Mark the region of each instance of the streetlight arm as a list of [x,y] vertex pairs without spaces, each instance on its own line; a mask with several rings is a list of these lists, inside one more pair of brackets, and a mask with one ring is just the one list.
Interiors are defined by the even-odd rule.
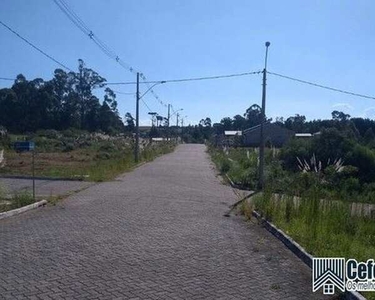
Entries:
[[139,100],[148,93],[151,89],[157,85],[162,84],[166,83],[164,82],[166,81],[161,81],[159,82],[158,82],[153,85],[145,92],[139,97]]
[[180,111],[184,110],[182,109],[180,109],[176,111],[172,114],[169,116],[172,117],[173,116]]

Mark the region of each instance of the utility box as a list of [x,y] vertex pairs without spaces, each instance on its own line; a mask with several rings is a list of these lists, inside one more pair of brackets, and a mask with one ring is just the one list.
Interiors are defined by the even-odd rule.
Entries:
[[35,148],[35,143],[32,141],[16,141],[14,144],[14,149],[18,152],[22,152],[33,151]]

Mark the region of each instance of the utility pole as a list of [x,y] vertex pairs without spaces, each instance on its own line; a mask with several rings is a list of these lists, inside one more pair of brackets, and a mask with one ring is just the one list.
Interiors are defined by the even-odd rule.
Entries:
[[265,109],[266,105],[266,85],[267,65],[268,47],[270,46],[270,42],[266,42],[265,44],[266,48],[265,61],[265,66],[263,72],[262,96],[261,118],[260,131],[260,135],[259,168],[259,178],[258,187],[263,190],[264,188],[264,171],[265,157],[264,159],[265,153],[265,146],[264,127],[266,119]]
[[167,141],[171,140],[170,139],[170,127],[169,129],[170,125],[170,104],[168,104],[168,108],[167,123],[168,121],[167,126],[168,126],[167,129]]
[[178,128],[179,122],[179,113],[177,113],[176,116],[176,125]]
[[168,128],[170,125],[170,104],[168,104]]
[[134,151],[135,162],[138,163],[139,159],[139,95],[139,72],[137,72],[136,89],[136,122],[135,143],[135,147]]

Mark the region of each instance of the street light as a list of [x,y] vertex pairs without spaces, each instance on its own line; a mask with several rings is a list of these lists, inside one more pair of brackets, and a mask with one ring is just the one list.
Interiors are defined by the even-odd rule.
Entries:
[[267,41],[265,44],[266,48],[265,59],[265,66],[263,72],[262,98],[261,117],[260,131],[260,135],[259,168],[259,179],[258,186],[260,189],[264,189],[264,160],[265,143],[264,130],[264,126],[266,119],[265,109],[266,105],[266,81],[267,67],[268,49],[269,45],[270,47],[270,42]]
[[181,119],[181,127],[184,127],[184,121],[187,117],[187,115],[186,115],[182,118]]
[[152,126],[154,126],[154,118],[157,114],[158,116],[157,112],[150,112],[147,114],[151,115]]
[[183,111],[183,108],[177,110],[169,117],[171,117],[176,114],[176,118],[177,116],[176,121],[176,125],[178,128],[178,120],[179,116],[178,112],[181,111]]
[[139,89],[139,78],[140,74],[141,73],[137,72],[136,91],[136,137],[134,153],[135,160],[136,164],[139,160],[139,100],[147,94],[150,90],[157,85],[166,83],[164,82],[166,81],[161,81],[157,82],[153,85],[140,96]]
[[139,97],[139,100],[145,96],[151,89],[157,85],[166,83],[166,81],[162,81],[158,82],[154,84]]

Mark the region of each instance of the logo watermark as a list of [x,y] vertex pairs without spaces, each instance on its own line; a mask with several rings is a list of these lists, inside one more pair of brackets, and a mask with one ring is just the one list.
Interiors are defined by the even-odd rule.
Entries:
[[345,260],[345,258],[313,258],[312,279],[312,285],[313,293],[322,288],[323,294],[330,295],[335,294],[335,288],[342,292],[349,291],[375,291],[375,263],[373,259],[370,259],[365,262],[359,262],[354,259]]

